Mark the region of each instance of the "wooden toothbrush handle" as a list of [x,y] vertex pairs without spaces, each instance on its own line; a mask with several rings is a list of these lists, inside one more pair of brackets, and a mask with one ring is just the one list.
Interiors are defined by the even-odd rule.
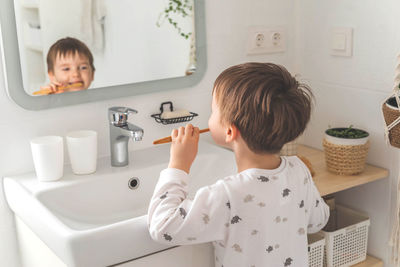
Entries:
[[[168,143],[172,141],[172,137],[171,136],[167,136],[169,137],[165,137],[154,141],[153,142],[154,145],[158,144],[161,144]],[[209,131],[209,128],[205,128],[207,129],[202,129],[198,132],[200,133],[204,133]]]

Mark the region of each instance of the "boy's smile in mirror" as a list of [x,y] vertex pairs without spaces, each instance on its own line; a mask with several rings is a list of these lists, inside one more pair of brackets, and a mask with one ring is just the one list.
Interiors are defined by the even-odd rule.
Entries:
[[54,63],[53,71],[49,71],[49,77],[51,82],[55,84],[60,84],[66,86],[73,84],[80,83],[83,85],[68,89],[68,91],[77,91],[87,89],[90,85],[94,78],[94,73],[87,57],[76,52],[74,53],[70,53],[63,55],[58,54]]

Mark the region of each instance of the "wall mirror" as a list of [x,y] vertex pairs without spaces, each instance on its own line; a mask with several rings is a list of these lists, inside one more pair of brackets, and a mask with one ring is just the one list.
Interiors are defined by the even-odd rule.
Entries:
[[116,2],[111,0],[2,0],[0,4],[0,19],[2,34],[2,45],[8,95],[18,104],[27,109],[36,110],[120,97],[191,86],[197,83],[203,76],[206,66],[204,0],[155,0],[151,1],[139,0],[121,0]]

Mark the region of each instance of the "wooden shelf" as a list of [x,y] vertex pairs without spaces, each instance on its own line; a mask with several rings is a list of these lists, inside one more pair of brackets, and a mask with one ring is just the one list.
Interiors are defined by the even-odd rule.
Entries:
[[[320,150],[301,145],[298,147],[298,155],[305,156],[310,161],[315,172],[313,179],[317,188],[322,196],[328,195],[337,192],[374,181],[382,179],[388,176],[388,170],[367,164],[363,172],[357,175],[338,175],[328,172],[325,162],[324,152]],[[358,264],[351,266],[354,267],[383,267],[383,262],[380,260],[371,256],[367,255],[366,260]]]
[[320,150],[305,146],[300,145],[298,149],[298,154],[306,157],[310,161],[315,172],[313,179],[321,195],[323,196],[327,195],[344,190],[374,181],[382,179],[388,176],[389,172],[385,169],[377,167],[367,164],[364,170],[361,174],[355,175],[339,175],[328,172],[325,162],[324,152]]
[[353,267],[383,267],[383,262],[380,260],[371,256],[367,255],[367,259],[366,260],[362,262],[352,266]]

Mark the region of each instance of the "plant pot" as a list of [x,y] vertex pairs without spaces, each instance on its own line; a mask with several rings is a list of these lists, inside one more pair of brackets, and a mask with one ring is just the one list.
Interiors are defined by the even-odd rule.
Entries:
[[[400,113],[395,97],[390,97],[382,106],[382,110],[385,122],[387,126],[389,125],[400,116]],[[399,123],[390,130],[389,131],[389,140],[391,145],[395,147],[400,148],[400,123]]]
[[[325,158],[326,164],[328,171],[341,175],[352,175],[360,173],[364,170],[366,158],[368,153],[369,147],[369,136],[358,138],[351,138],[335,137],[325,133],[325,137],[323,141],[323,145],[325,154]],[[333,128],[339,130],[347,128]],[[359,130],[358,128],[353,130]],[[367,134],[369,133],[363,131]]]

